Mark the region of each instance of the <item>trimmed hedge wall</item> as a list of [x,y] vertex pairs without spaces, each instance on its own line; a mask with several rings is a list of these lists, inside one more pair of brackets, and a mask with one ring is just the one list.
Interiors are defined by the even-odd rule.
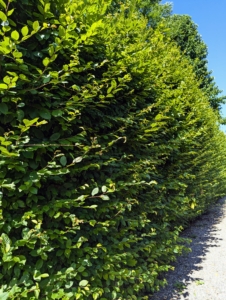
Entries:
[[217,118],[209,105],[208,100],[200,90],[192,68],[187,60],[165,34],[166,28],[161,24],[154,30],[148,26],[147,21],[139,12],[125,4],[114,14],[106,13],[112,1],[23,0],[10,2],[0,0],[2,26],[0,32],[2,37],[0,43],[1,73],[0,92],[1,96],[0,111],[1,172],[0,177],[1,192],[0,229],[1,233],[0,299],[141,299],[143,294],[155,290],[165,282],[157,276],[170,268],[170,263],[184,248],[179,233],[186,222],[203,212],[209,204],[225,193],[225,137],[216,124]]

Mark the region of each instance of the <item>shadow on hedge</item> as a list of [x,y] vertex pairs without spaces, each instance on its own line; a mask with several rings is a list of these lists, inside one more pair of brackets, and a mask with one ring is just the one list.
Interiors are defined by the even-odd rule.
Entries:
[[194,220],[188,228],[184,230],[181,236],[192,239],[192,243],[189,245],[192,251],[188,253],[181,255],[173,265],[175,269],[166,273],[161,276],[166,279],[168,283],[164,288],[149,297],[150,300],[174,300],[179,299],[182,295],[185,299],[189,299],[189,294],[186,290],[186,286],[193,281],[201,282],[203,278],[197,278],[191,277],[193,272],[202,269],[199,265],[204,260],[207,253],[211,247],[219,247],[219,241],[220,239],[215,236],[217,230],[215,225],[219,224],[224,216],[224,209],[223,204],[226,203],[226,196],[216,202],[206,213],[200,216]]

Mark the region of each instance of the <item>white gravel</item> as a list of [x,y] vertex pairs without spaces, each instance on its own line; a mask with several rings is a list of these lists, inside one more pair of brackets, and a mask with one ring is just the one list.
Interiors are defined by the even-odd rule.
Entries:
[[190,244],[191,252],[180,257],[174,265],[175,267],[174,271],[168,272],[165,276],[169,284],[163,289],[151,296],[150,295],[150,300],[226,300],[226,198],[223,198],[216,203],[209,211],[197,220],[187,229],[181,235],[192,239],[192,243]]

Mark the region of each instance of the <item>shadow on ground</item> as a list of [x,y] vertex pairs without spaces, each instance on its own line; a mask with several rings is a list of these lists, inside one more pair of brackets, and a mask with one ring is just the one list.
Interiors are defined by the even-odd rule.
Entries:
[[166,273],[163,277],[167,279],[168,285],[155,294],[150,296],[148,300],[174,300],[183,298],[184,299],[189,299],[189,293],[185,291],[186,287],[190,282],[195,281],[197,285],[202,284],[202,278],[197,278],[191,277],[193,272],[201,269],[200,265],[203,260],[205,260],[206,253],[208,252],[211,247],[218,247],[219,242],[219,238],[216,237],[217,230],[216,225],[219,224],[224,216],[224,203],[226,203],[226,197],[221,199],[212,207],[208,211],[208,212],[199,217],[192,223],[190,227],[183,231],[182,235],[180,236],[192,239],[192,241],[189,247],[190,247],[192,251],[179,257],[173,265],[175,267],[174,271],[170,271]]

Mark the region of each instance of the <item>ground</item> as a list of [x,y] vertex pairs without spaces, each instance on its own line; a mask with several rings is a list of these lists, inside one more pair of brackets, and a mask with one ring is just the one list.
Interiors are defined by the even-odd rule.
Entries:
[[192,239],[192,243],[190,244],[191,252],[180,257],[174,265],[175,267],[174,271],[170,271],[165,276],[168,282],[168,286],[161,290],[149,298],[152,300],[226,300],[226,197],[219,200],[216,204],[211,207],[207,213],[200,217],[188,228],[181,235]]

